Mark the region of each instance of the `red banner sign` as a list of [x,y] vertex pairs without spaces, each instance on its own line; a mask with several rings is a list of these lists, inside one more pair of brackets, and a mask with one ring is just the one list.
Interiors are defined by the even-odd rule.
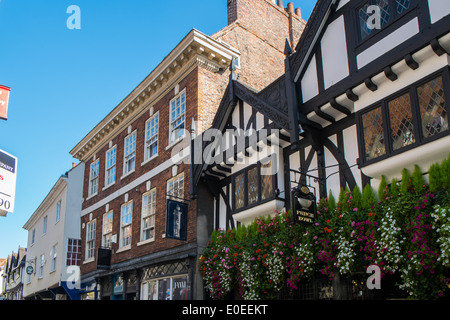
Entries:
[[0,119],[2,119],[6,120],[7,118],[8,105],[10,90],[10,89],[11,88],[0,85]]

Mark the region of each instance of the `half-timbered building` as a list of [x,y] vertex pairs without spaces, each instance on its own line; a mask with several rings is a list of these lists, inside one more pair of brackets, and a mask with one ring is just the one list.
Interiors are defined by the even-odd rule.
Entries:
[[[290,207],[290,190],[301,182],[312,187],[317,197],[326,197],[331,190],[337,196],[341,188],[370,185],[377,188],[383,175],[389,180],[400,177],[402,168],[412,169],[417,163],[425,173],[431,165],[448,157],[450,150],[450,132],[448,122],[450,87],[449,61],[450,43],[450,2],[444,0],[319,0],[316,5],[301,37],[295,48],[286,47],[285,74],[261,91],[247,87],[231,76],[228,89],[219,108],[212,128],[221,133],[222,141],[203,136],[203,150],[211,153],[202,157],[208,161],[196,165],[194,179],[198,189],[191,192],[202,194],[205,185],[212,190],[209,201],[215,210],[209,221],[210,229],[231,228],[240,223],[248,223],[257,217]],[[238,145],[239,133],[229,140],[226,133],[230,130],[245,132],[245,142]],[[272,166],[272,176],[260,170]]]

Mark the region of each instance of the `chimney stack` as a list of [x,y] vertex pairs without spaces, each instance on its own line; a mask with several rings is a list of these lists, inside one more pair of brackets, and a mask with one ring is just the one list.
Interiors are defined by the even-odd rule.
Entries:
[[291,2],[290,1],[287,5],[287,12],[293,14],[294,14],[294,4]]
[[283,0],[277,0],[277,4],[280,8],[284,8],[283,4]]
[[301,9],[300,8],[296,8],[295,10],[295,14],[300,18],[301,18]]

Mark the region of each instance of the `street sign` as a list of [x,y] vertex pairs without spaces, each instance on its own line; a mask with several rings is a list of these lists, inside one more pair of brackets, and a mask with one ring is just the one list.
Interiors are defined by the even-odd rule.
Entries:
[[0,216],[6,216],[7,213],[14,213],[15,192],[16,186],[17,162],[17,158],[9,154],[2,150],[0,150]]
[[10,88],[5,86],[0,85],[0,119],[2,119],[7,120],[8,102],[9,100]]

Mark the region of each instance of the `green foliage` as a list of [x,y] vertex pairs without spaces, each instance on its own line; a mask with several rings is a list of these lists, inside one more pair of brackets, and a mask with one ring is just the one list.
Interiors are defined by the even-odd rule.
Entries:
[[383,276],[394,273],[400,276],[396,286],[413,299],[435,299],[449,297],[450,239],[450,205],[447,186],[450,172],[450,158],[440,164],[433,165],[429,170],[430,185],[425,184],[420,168],[416,166],[411,177],[407,169],[403,170],[401,184],[394,178],[388,187],[384,176],[377,193],[369,184],[362,191],[356,186],[352,191],[341,189],[337,205],[331,191],[328,198],[320,199],[317,206],[317,219],[313,225],[291,224],[290,213],[276,213],[274,217],[267,216],[257,219],[249,226],[239,225],[235,230],[213,231],[209,245],[204,251],[199,261],[199,269],[205,281],[206,288],[214,299],[224,299],[236,288],[244,299],[277,299],[282,289],[298,290],[299,282],[318,273],[332,279],[338,274],[349,276],[365,273],[368,265],[377,264],[380,268]]
[[404,168],[402,171],[401,183],[400,192],[403,194],[409,193],[408,192],[411,186],[411,177],[410,173],[408,169]]
[[328,210],[330,210],[331,211],[336,209],[336,201],[333,194],[330,189],[328,198],[327,202],[327,206]]
[[368,210],[372,208],[377,202],[377,201],[373,187],[368,184],[363,188],[363,190],[361,204],[361,208],[365,210]]
[[394,178],[391,183],[390,186],[390,193],[393,198],[397,198],[399,196],[400,192],[400,190],[399,185],[400,185],[398,180]]
[[443,183],[441,173],[441,169],[440,164],[436,163],[432,165],[431,166],[429,170],[429,187],[430,191],[435,193],[439,190],[443,188]]
[[422,171],[418,165],[415,165],[411,179],[412,179],[412,185],[414,189],[414,190],[417,194],[423,191],[424,190],[425,182]]
[[360,189],[358,185],[356,185],[353,190],[352,192],[353,202],[353,207],[356,208],[361,208],[362,204],[362,194]]
[[446,190],[450,190],[450,155],[447,159],[442,162],[440,167],[441,167],[442,187],[442,189]]
[[389,195],[388,191],[389,189],[387,185],[387,181],[385,176],[383,175],[382,175],[380,184],[378,190],[378,197],[379,201],[383,202],[387,200],[387,198]]

